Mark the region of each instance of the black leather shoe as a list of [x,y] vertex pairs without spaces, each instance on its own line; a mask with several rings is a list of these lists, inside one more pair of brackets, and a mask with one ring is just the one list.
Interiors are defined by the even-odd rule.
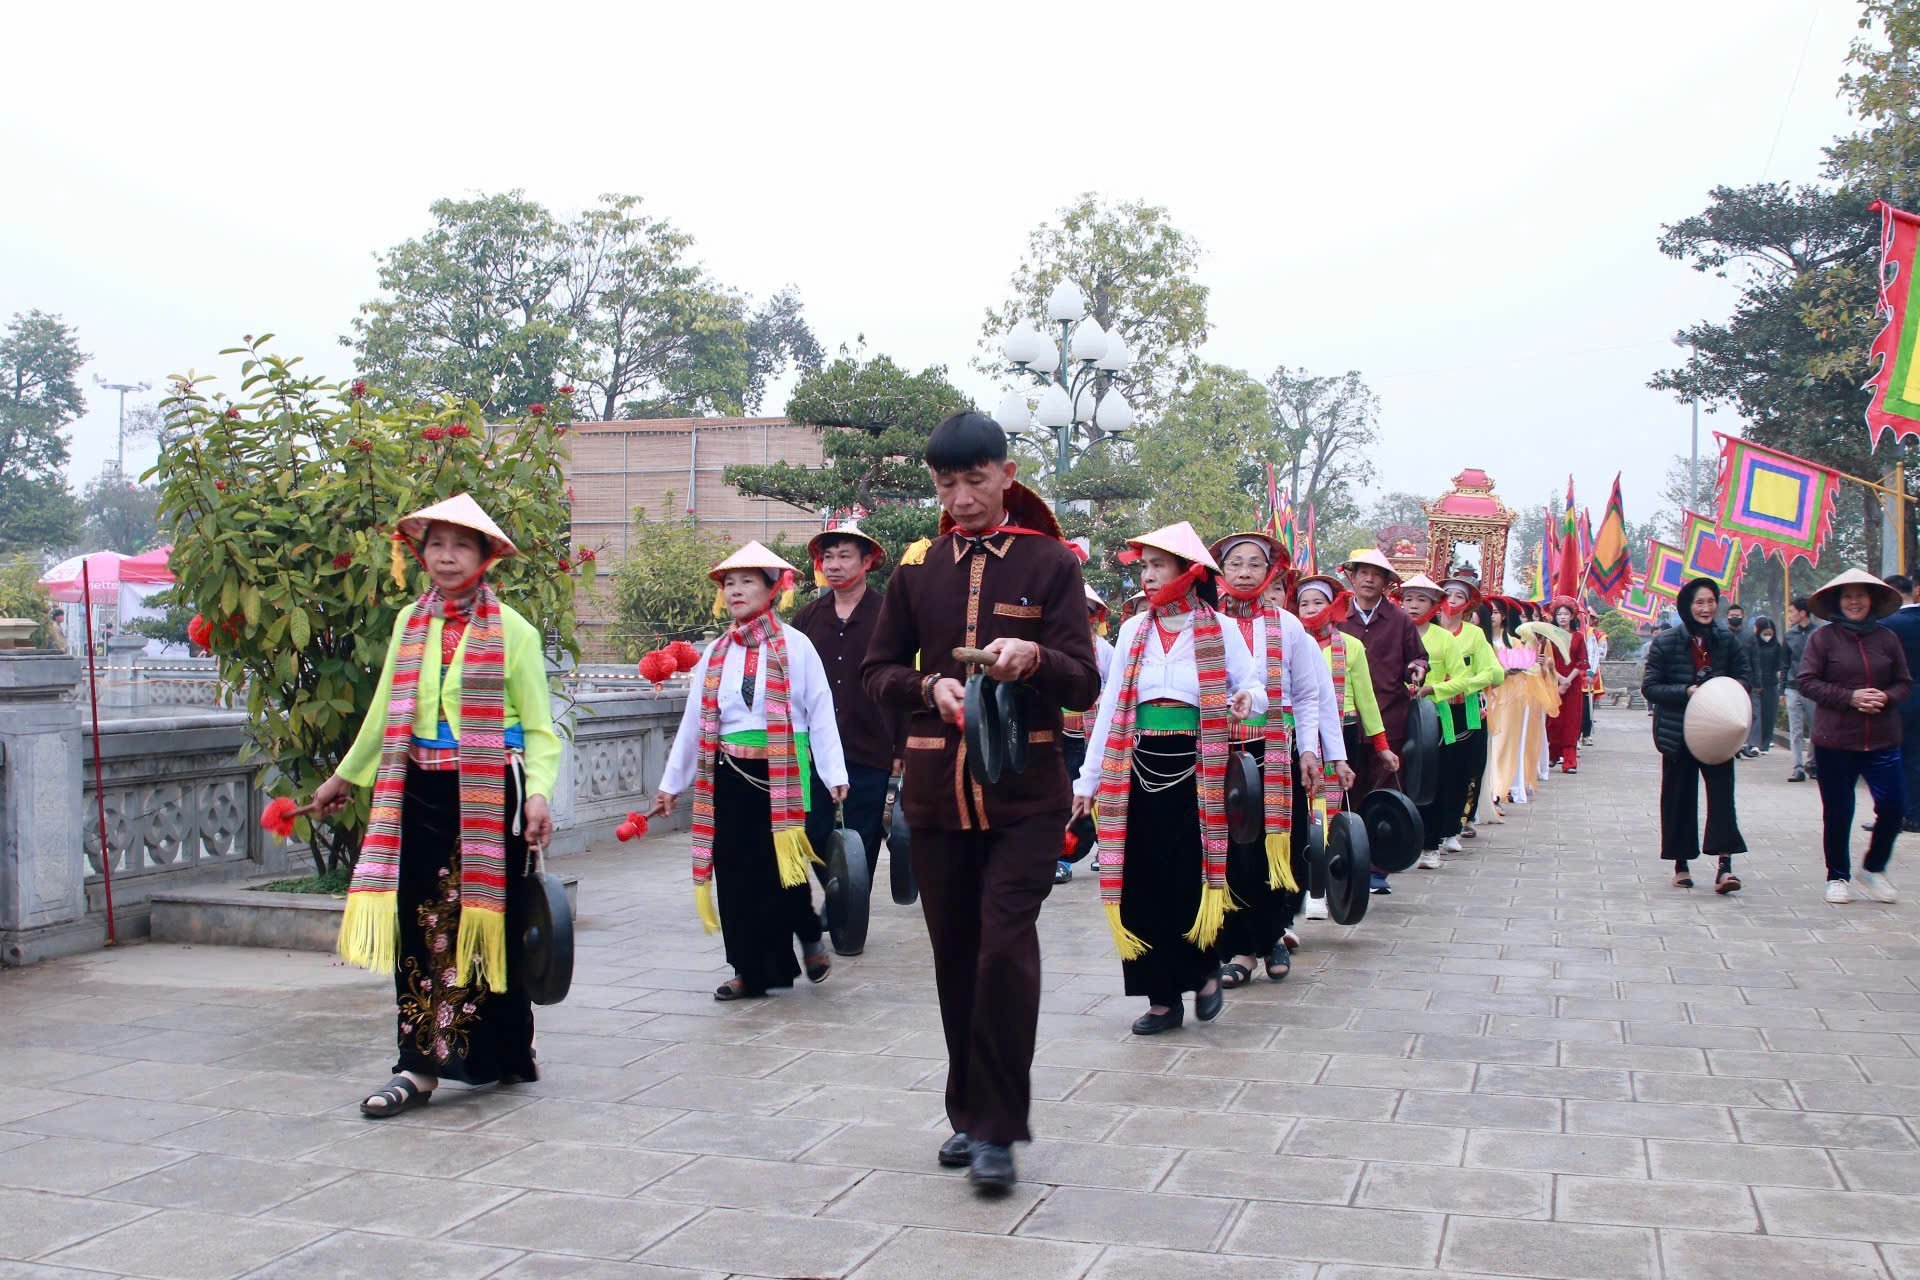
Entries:
[[971,1163],[973,1144],[965,1133],[956,1133],[940,1146],[938,1154],[938,1162],[941,1166],[953,1168],[967,1167]]
[[1012,1152],[1008,1146],[981,1142],[971,1144],[969,1179],[980,1190],[997,1192],[1012,1188],[1017,1178]]
[[1195,1001],[1195,1008],[1198,1019],[1203,1022],[1211,1021],[1219,1015],[1224,1005],[1224,995],[1217,981],[1212,995],[1196,994]]
[[[1182,1026],[1184,1019],[1184,1005],[1176,1003],[1164,1014],[1145,1013],[1132,1023],[1132,1033],[1138,1035],[1153,1035]],[[1216,1000],[1221,999],[1216,992]]]

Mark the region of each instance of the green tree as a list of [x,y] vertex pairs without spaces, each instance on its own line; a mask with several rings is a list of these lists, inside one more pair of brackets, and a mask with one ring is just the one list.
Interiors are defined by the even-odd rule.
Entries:
[[151,638],[178,645],[190,644],[190,624],[195,611],[180,599],[177,587],[168,587],[147,598],[144,603],[147,608],[158,610],[161,616],[138,618],[128,624],[131,630]]
[[158,517],[159,492],[156,488],[123,480],[113,474],[103,474],[89,482],[82,494],[80,505],[83,513],[82,539],[89,550],[105,549],[132,555],[152,549],[156,544],[159,526]]
[[1087,298],[1089,313],[1106,330],[1120,329],[1134,360],[1127,395],[1143,422],[1153,419],[1177,390],[1199,372],[1198,349],[1208,335],[1208,289],[1195,277],[1201,250],[1193,237],[1173,224],[1166,208],[1137,201],[1112,203],[1089,192],[1031,232],[1025,254],[1012,276],[1006,301],[985,313],[975,368],[996,376],[1006,367],[1000,346],[1008,329],[1023,319],[1050,333],[1045,300],[1063,279],[1073,281]]
[[[644,508],[635,508],[633,548],[611,576],[615,626],[614,641],[628,660],[636,660],[644,653],[676,639],[694,639],[719,625],[711,610],[716,592],[708,576],[713,566],[733,550],[727,536],[701,528],[692,515],[663,519],[651,519]],[[674,509],[673,492],[665,495],[664,506]]]
[[1597,626],[1608,641],[1608,657],[1610,661],[1629,658],[1638,653],[1645,643],[1638,630],[1638,624],[1614,608],[1608,606],[1597,613]]
[[1355,370],[1334,378],[1279,366],[1267,381],[1270,412],[1280,439],[1281,452],[1273,460],[1284,463],[1295,507],[1303,513],[1312,503],[1320,520],[1338,521],[1352,517],[1356,507],[1351,496],[1375,478],[1373,456],[1378,446],[1379,400]]
[[50,622],[53,604],[47,590],[38,583],[44,568],[36,557],[25,554],[12,554],[0,558],[0,618],[24,618],[36,620],[39,624],[33,636],[34,647],[47,648],[53,638]]
[[79,370],[91,357],[79,349],[75,330],[56,315],[34,310],[14,314],[0,338],[0,550],[36,550],[70,543],[77,528],[77,510],[63,478],[69,449],[62,431],[84,412],[85,402],[79,386]]
[[926,441],[939,421],[970,406],[968,399],[948,380],[945,367],[935,366],[910,374],[884,355],[845,354],[799,382],[787,404],[786,417],[820,432],[825,465],[815,468],[786,462],[727,466],[723,477],[743,494],[782,501],[812,512],[859,513],[862,527],[883,543],[893,565],[908,542],[933,534],[939,520],[933,487],[923,461]]
[[[273,355],[264,336],[224,354],[241,356],[240,399],[213,393],[204,378],[178,377],[164,407],[180,425],[147,478],[160,480],[160,516],[173,549],[174,599],[209,620],[223,695],[245,700],[250,737],[242,757],[262,761],[265,788],[278,795],[304,795],[333,772],[353,740],[372,695],[397,613],[422,591],[422,577],[404,559],[405,586],[394,581],[390,531],[403,514],[458,492],[469,492],[515,540],[521,555],[503,561],[489,576],[497,592],[546,635],[550,654],[578,655],[574,632],[575,562],[569,539],[562,437],[568,408],[562,402],[507,424],[487,425],[476,402],[395,403],[361,381],[345,386],[300,373],[297,360]],[[353,860],[365,830],[369,797],[364,793],[314,839],[315,870],[324,874]],[[595,563],[583,552],[578,572],[591,585]]]
[[1203,366],[1191,383],[1174,394],[1158,423],[1141,431],[1137,440],[1138,464],[1153,479],[1141,521],[1148,529],[1186,518],[1212,537],[1250,527],[1259,519],[1266,492],[1265,464],[1284,460],[1283,446],[1264,385],[1244,371],[1211,364]]

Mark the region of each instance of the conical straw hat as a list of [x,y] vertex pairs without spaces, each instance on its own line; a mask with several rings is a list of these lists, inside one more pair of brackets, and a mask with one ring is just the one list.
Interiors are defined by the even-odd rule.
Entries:
[[1244,531],[1229,534],[1215,541],[1209,550],[1216,560],[1223,562],[1236,544],[1245,541],[1251,541],[1260,544],[1267,557],[1270,565],[1277,564],[1283,569],[1291,568],[1291,557],[1284,544],[1270,534],[1262,531]]
[[1104,614],[1108,612],[1108,606],[1098,593],[1089,585],[1083,584],[1086,600],[1089,610],[1097,614]]
[[1181,521],[1128,540],[1129,546],[1155,548],[1169,553],[1191,563],[1197,563],[1216,572],[1220,569],[1205,544],[1189,522]]
[[1322,591],[1329,602],[1337,598],[1340,592],[1346,589],[1345,584],[1331,574],[1316,574],[1304,578],[1296,585],[1295,592],[1296,600],[1301,591],[1313,586]]
[[883,545],[872,536],[865,533],[855,520],[847,520],[813,536],[807,544],[810,558],[816,561],[820,558],[820,544],[829,539],[850,537],[865,542],[884,564],[886,554]]
[[711,581],[720,582],[728,571],[743,569],[756,569],[771,573],[776,576],[793,572],[793,565],[754,539],[712,568],[709,574]]
[[416,544],[424,537],[429,526],[434,523],[446,523],[474,530],[490,541],[495,555],[502,558],[519,554],[516,546],[470,495],[461,493],[416,511],[402,518],[395,527],[402,536]]
[[1352,551],[1339,568],[1351,577],[1351,569],[1362,565],[1377,568],[1387,575],[1390,583],[1398,583],[1401,579],[1399,573],[1380,551],[1373,548],[1359,548]]
[[1809,600],[1809,612],[1820,618],[1830,620],[1840,616],[1840,597],[1842,589],[1849,585],[1864,585],[1873,597],[1872,618],[1883,618],[1897,611],[1901,603],[1898,591],[1884,581],[1862,569],[1854,568],[1839,574],[1812,594]]
[[1400,587],[1403,598],[1409,592],[1420,591],[1431,595],[1437,600],[1445,599],[1445,591],[1424,573],[1419,573],[1401,582]]
[[1716,677],[1700,685],[1687,703],[1683,727],[1683,735],[1689,752],[1702,763],[1715,765],[1729,762],[1747,741],[1752,724],[1752,698],[1746,687],[1732,677]]

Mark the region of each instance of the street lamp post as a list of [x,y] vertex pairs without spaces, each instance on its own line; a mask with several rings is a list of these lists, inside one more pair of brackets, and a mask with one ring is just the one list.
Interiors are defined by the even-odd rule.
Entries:
[[[1103,439],[1121,434],[1133,425],[1133,409],[1120,390],[1127,385],[1132,355],[1118,330],[1108,332],[1087,311],[1087,299],[1076,285],[1065,279],[1051,292],[1046,305],[1051,336],[1027,321],[1018,322],[1003,339],[1003,351],[1013,373],[1031,378],[1039,392],[1036,406],[1028,403],[1029,390],[1012,390],[1002,400],[994,416],[1011,435],[1025,435],[1036,426],[1048,435],[1052,448],[1052,471],[1056,482],[1066,478],[1078,453],[1082,455]],[[1085,434],[1089,443],[1076,449],[1075,436]]]
[[124,479],[125,409],[126,394],[131,391],[143,392],[150,389],[150,383],[144,381],[130,384],[118,384],[108,382],[96,373],[93,381],[104,389],[113,390],[119,393],[118,437],[115,467],[115,479]]

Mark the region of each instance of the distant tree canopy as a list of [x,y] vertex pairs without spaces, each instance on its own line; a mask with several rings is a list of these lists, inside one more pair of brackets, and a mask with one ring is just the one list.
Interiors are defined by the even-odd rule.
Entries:
[[78,513],[63,476],[69,453],[63,430],[84,412],[85,402],[79,383],[79,372],[90,356],[79,349],[76,332],[57,315],[31,310],[13,315],[0,339],[0,552],[44,549],[69,544],[77,531]]

